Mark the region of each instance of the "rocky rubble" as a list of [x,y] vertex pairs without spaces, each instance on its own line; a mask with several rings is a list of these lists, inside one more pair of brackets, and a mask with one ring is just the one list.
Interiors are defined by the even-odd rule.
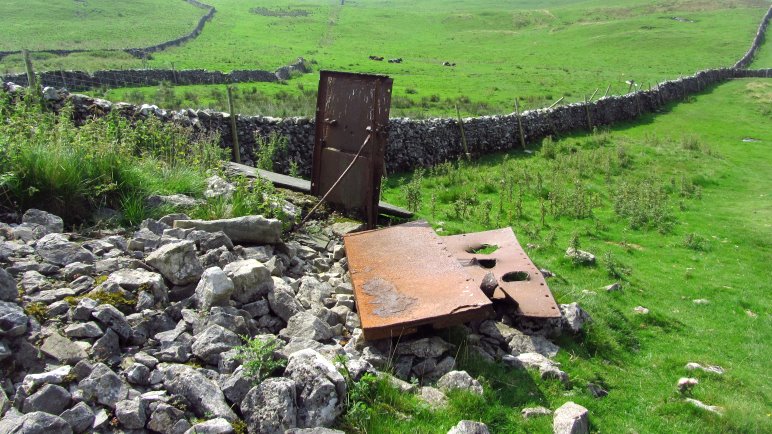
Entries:
[[[304,432],[305,428],[333,427],[345,409],[349,381],[358,381],[366,374],[383,375],[404,391],[418,394],[433,408],[445,406],[447,391],[459,389],[483,395],[483,385],[455,365],[458,347],[429,332],[396,340],[367,341],[363,340],[340,236],[325,226],[282,242],[279,221],[255,217],[200,223],[180,214],[143,222],[138,230],[106,232],[92,239],[65,232],[60,218],[41,211],[29,210],[19,224],[0,224],[0,334],[0,432],[150,432],[171,433],[232,432],[244,421],[250,433]],[[560,350],[547,338],[563,333],[578,333],[589,318],[576,304],[562,306],[564,320],[538,323],[517,318],[512,307],[501,306],[495,318],[472,322],[463,327],[470,350],[489,360],[503,361],[515,369],[538,369],[544,378],[553,378],[568,385],[568,377],[551,358]],[[280,339],[271,357],[287,365],[262,382],[253,382],[235,348],[242,344],[241,335],[263,340]],[[471,422],[458,424],[454,432],[488,432]],[[243,234],[260,234],[260,242]]]

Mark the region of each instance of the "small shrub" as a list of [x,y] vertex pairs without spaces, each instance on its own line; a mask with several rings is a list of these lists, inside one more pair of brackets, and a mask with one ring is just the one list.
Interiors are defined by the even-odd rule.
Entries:
[[548,159],[555,159],[557,154],[557,145],[553,140],[552,136],[546,136],[542,141],[540,154],[543,158]]
[[603,256],[602,262],[607,272],[608,276],[617,279],[621,279],[625,275],[630,275],[630,269],[626,267],[619,262],[614,254],[610,252],[605,252]]
[[266,137],[257,134],[255,135],[256,145],[256,167],[262,169],[270,171],[274,171],[275,162],[280,155],[282,153],[286,152],[287,146],[287,138],[280,135],[274,132],[273,132]]
[[698,234],[694,233],[688,233],[684,238],[683,244],[686,248],[697,251],[706,251],[708,247],[708,240],[704,237]]
[[407,206],[410,211],[415,212],[420,209],[422,202],[422,197],[421,186],[424,171],[423,168],[418,168],[415,172],[410,182],[405,185],[403,189]]
[[273,354],[280,346],[280,341],[275,338],[270,338],[265,340],[258,338],[251,338],[247,336],[241,336],[245,344],[234,348],[238,351],[238,356],[243,362],[245,375],[252,380],[254,384],[258,384],[273,373],[276,370],[285,366],[287,362],[283,359],[276,359]]

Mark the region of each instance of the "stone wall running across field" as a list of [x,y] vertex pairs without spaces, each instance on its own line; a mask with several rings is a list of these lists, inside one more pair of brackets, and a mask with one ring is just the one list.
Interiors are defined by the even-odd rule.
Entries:
[[[649,90],[642,90],[620,96],[611,96],[587,103],[575,103],[548,109],[526,111],[519,116],[523,135],[528,144],[535,144],[547,136],[592,129],[634,119],[646,113],[654,112],[671,103],[680,101],[709,87],[730,79],[750,77],[772,77],[772,69],[754,70],[742,69],[750,63],[764,37],[772,12],[770,7],[749,50],[735,67],[701,71],[691,76],[663,82]],[[422,166],[431,166],[464,156],[459,122],[454,118],[419,120],[396,118],[390,120],[386,164],[388,173],[410,170]],[[233,141],[229,114],[210,110],[191,110],[169,111],[150,105],[136,106],[124,103],[113,103],[48,87],[44,91],[44,97],[53,109],[58,110],[68,103],[73,105],[75,121],[80,122],[95,116],[103,116],[113,110],[130,119],[154,116],[164,121],[179,123],[202,132],[216,132],[221,136],[223,147],[230,147]],[[259,116],[238,116],[237,129],[243,161],[249,163],[255,160],[256,137],[266,137],[276,134],[287,139],[287,147],[277,159],[279,170],[286,173],[292,162],[297,163],[302,175],[309,176],[315,129],[315,120],[306,118],[275,118]],[[463,119],[463,126],[470,153],[477,155],[518,148],[520,133],[516,114]],[[242,71],[225,74],[215,72],[189,71],[190,76],[168,76],[169,72],[159,73],[158,80],[189,84],[199,77],[208,77],[214,80],[246,81],[253,77]],[[23,88],[14,83],[2,83],[3,91],[14,94]],[[274,75],[281,77],[290,75],[293,65],[279,69]],[[26,84],[26,76],[15,77],[19,83]],[[301,58],[295,65],[304,65]],[[42,83],[47,84],[45,74]],[[56,86],[61,83],[47,82]]]
[[772,18],[772,7],[771,5],[761,22],[750,48],[745,54],[734,66],[734,68],[747,68],[752,62],[758,50],[764,42],[767,29]]
[[[547,136],[592,129],[634,119],[643,114],[653,112],[672,102],[680,101],[713,85],[733,78],[756,77],[772,77],[772,70],[713,69],[699,72],[694,75],[661,83],[651,90],[638,91],[627,95],[606,97],[589,103],[576,103],[549,109],[526,111],[520,115],[526,142],[533,145]],[[396,118],[390,120],[386,160],[388,173],[410,170],[420,166],[431,166],[450,160],[455,160],[464,156],[459,125],[457,119],[439,119],[417,120]],[[202,132],[216,132],[220,134],[223,146],[230,147],[232,142],[229,114],[209,110],[193,110],[167,111],[151,105],[136,106],[125,103],[116,103],[48,88],[43,94],[53,109],[59,109],[69,102],[73,105],[76,121],[81,122],[90,117],[101,116],[113,110],[130,119],[136,119],[155,116],[165,121],[178,123]],[[309,176],[315,129],[315,120],[305,118],[274,118],[259,116],[240,116],[237,121],[242,160],[248,163],[255,160],[256,136],[265,137],[275,133],[287,139],[287,148],[277,160],[281,171],[287,173],[291,162],[296,162],[304,176]],[[520,148],[517,115],[509,114],[464,119],[464,129],[470,152],[477,155]],[[5,92],[15,93],[21,90],[21,86],[5,83],[2,88]]]
[[[306,73],[311,71],[304,58],[300,58],[294,63],[280,68],[273,72],[262,70],[240,70],[224,73],[219,71],[155,69],[147,70],[107,70],[90,73],[81,71],[52,71],[36,74],[37,78],[44,87],[66,88],[71,91],[84,91],[101,88],[114,88],[152,86],[156,86],[163,82],[180,85],[224,84],[250,82],[274,82],[288,79],[293,72]],[[2,81],[15,83],[20,85],[27,86],[28,82],[26,74],[15,74],[2,77]]]
[[[77,53],[82,53],[94,51],[111,52],[123,51],[139,58],[144,58],[150,53],[160,51],[172,47],[177,46],[196,38],[202,31],[206,23],[212,19],[217,11],[214,7],[200,2],[196,0],[183,0],[186,2],[200,8],[207,10],[207,13],[200,18],[198,23],[192,31],[178,38],[155,45],[147,47],[137,48],[115,49],[95,50],[78,49],[66,50],[59,49],[30,51],[35,52],[49,53],[61,56]],[[22,50],[14,51],[0,51],[0,60],[9,55],[16,54],[20,54]]]

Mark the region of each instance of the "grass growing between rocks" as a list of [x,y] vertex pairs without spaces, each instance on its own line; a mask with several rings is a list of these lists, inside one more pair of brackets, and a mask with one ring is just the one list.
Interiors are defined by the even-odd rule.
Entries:
[[[551,417],[524,422],[519,413],[521,408],[540,404],[553,410],[570,399],[588,408],[594,432],[769,432],[772,422],[772,380],[766,367],[771,327],[769,266],[772,260],[772,204],[768,195],[772,182],[772,162],[768,156],[772,129],[769,114],[771,82],[763,80],[737,80],[716,87],[686,103],[670,106],[665,114],[645,116],[640,123],[619,126],[606,133],[564,137],[546,141],[532,154],[517,152],[486,157],[472,163],[458,163],[425,171],[420,178],[418,217],[429,220],[442,235],[511,226],[533,261],[557,275],[547,281],[560,304],[576,301],[595,319],[583,336],[560,338],[558,360],[571,379],[571,388],[565,389],[556,381],[540,380],[537,373],[517,371],[468,359],[460,352],[460,368],[483,378],[486,396],[451,395],[449,409],[435,412],[422,409],[410,398],[390,391],[381,392],[361,432],[445,432],[462,418],[486,422],[494,432],[551,432]],[[691,375],[701,380],[692,397],[725,408],[725,416],[709,414],[684,402],[675,387],[678,378]],[[383,199],[406,207],[406,190],[415,176],[401,175],[388,180]],[[596,266],[574,265],[563,253],[572,242],[598,256]],[[688,361],[726,368],[724,375],[686,371]],[[605,398],[594,398],[587,389],[588,382],[602,385],[610,392]],[[620,281],[622,290],[606,293],[604,286]],[[648,307],[649,314],[635,314],[634,307]],[[462,345],[449,331],[448,339]]]
[[[175,210],[168,206],[150,207],[147,200],[152,195],[186,194],[201,199],[207,184],[207,177],[220,171],[227,152],[220,148],[218,137],[196,135],[190,130],[152,118],[130,122],[116,115],[90,120],[81,126],[74,125],[67,107],[59,115],[42,109],[29,98],[13,103],[10,94],[2,93],[0,99],[0,212],[22,212],[31,207],[42,208],[64,218],[67,224],[95,223],[95,214],[107,208],[118,211],[121,224],[132,226],[149,217],[157,217]],[[202,199],[196,207],[180,209],[195,217],[210,219],[258,214],[269,216],[281,215],[279,197],[273,186],[265,182],[250,182],[244,179],[237,182],[231,196]]]

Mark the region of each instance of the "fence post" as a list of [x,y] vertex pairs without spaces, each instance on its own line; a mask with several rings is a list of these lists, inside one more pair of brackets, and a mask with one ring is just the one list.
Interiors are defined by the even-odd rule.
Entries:
[[471,155],[468,148],[463,125],[463,121],[461,117],[459,108],[457,104],[456,103],[456,108],[457,114],[460,130],[462,140],[462,144],[464,148],[465,154],[468,161],[471,161]]
[[525,141],[523,129],[522,122],[520,115],[519,108],[518,98],[515,98],[515,106],[516,116],[518,124],[519,137],[521,146],[524,151],[526,150],[526,146]]
[[587,119],[587,120],[588,129],[591,133],[593,128],[592,123],[590,111],[590,102],[588,99],[586,94],[584,94],[584,103]]
[[37,100],[41,107],[45,108],[42,91],[38,85],[35,73],[33,67],[29,52],[26,48],[22,50],[28,82],[28,86],[31,92]]
[[230,119],[232,138],[232,157],[235,162],[241,164],[240,152],[240,148],[238,136],[237,121],[237,115],[235,112],[232,94],[232,89],[229,84],[226,88],[228,102],[230,114]]
[[609,84],[602,98],[603,98],[607,97],[611,87],[611,84]]

